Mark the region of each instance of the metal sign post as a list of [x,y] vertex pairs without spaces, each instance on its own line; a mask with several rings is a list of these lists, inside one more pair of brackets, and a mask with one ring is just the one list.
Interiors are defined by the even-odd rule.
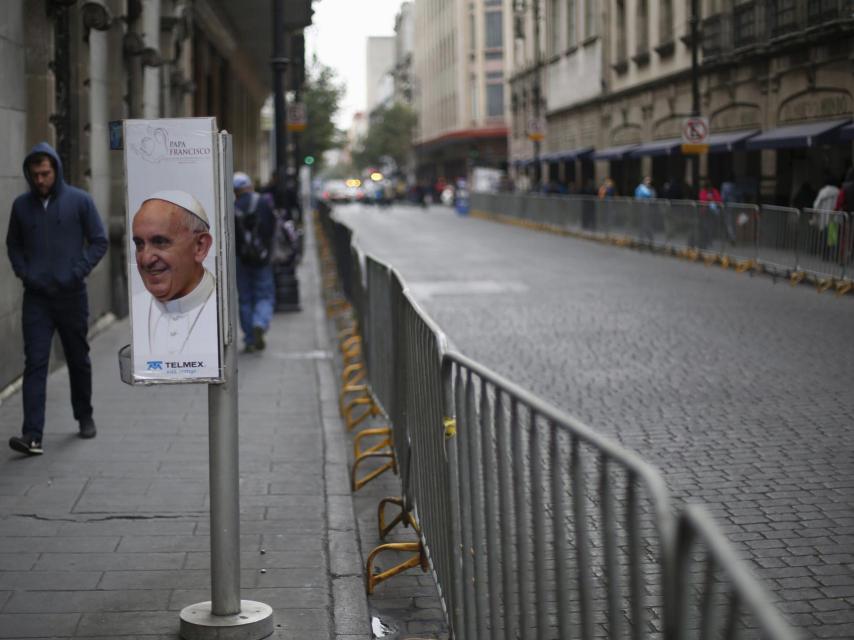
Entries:
[[[260,640],[273,634],[274,628],[272,608],[264,603],[240,599],[238,384],[237,356],[238,328],[232,181],[233,169],[231,135],[214,131],[210,132],[213,159],[211,188],[199,196],[207,202],[208,227],[216,247],[215,274],[216,290],[214,318],[218,330],[220,374],[214,378],[193,378],[194,367],[182,366],[183,375],[164,378],[159,374],[172,363],[157,361],[161,365],[151,377],[140,377],[135,368],[131,344],[119,350],[119,358],[122,381],[134,385],[174,384],[206,382],[208,386],[209,448],[211,600],[185,607],[180,613],[180,637],[186,640]],[[169,163],[170,154],[166,153],[156,162],[162,169],[152,170],[147,180],[154,183],[166,177],[179,180],[183,165]],[[161,131],[171,143],[163,148],[186,149],[175,141],[180,121],[145,121],[146,130]],[[144,271],[146,250],[145,231],[141,229],[133,234],[139,235],[135,268]],[[148,337],[151,332],[149,323],[137,324],[132,329]],[[170,196],[174,191],[156,192],[155,201]],[[185,200],[174,198],[180,207]]]

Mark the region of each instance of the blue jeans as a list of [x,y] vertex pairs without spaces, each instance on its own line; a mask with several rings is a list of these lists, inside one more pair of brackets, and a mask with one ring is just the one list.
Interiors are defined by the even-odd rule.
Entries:
[[272,265],[258,266],[249,266],[242,264],[238,259],[236,267],[240,322],[241,328],[244,334],[244,339],[247,346],[253,343],[252,333],[255,327],[259,327],[266,332],[269,327],[273,313],[275,298],[275,291]]

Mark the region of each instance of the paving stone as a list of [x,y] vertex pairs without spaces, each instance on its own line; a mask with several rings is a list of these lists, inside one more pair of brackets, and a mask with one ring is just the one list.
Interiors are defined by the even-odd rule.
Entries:
[[80,615],[76,613],[70,614],[10,614],[2,613],[0,617],[0,638],[22,639],[27,638],[43,638],[58,634],[70,636],[74,635]]
[[4,613],[61,613],[115,611],[148,611],[165,609],[169,599],[169,590],[145,590],[136,589],[125,591],[114,590],[106,591],[25,591],[15,593],[4,608]]

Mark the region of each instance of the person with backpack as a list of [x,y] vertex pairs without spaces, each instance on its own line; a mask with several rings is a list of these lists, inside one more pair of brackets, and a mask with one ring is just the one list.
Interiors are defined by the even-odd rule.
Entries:
[[244,336],[246,353],[261,351],[266,347],[265,339],[273,314],[275,299],[275,286],[271,259],[272,249],[271,242],[275,229],[275,218],[267,198],[256,192],[248,175],[237,171],[232,178],[235,195],[236,267],[240,323]]

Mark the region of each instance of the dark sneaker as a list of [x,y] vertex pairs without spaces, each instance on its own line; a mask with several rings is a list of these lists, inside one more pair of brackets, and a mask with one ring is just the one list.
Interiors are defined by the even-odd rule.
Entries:
[[94,438],[96,434],[96,427],[93,418],[89,417],[79,420],[79,437],[86,439]]
[[264,338],[264,329],[260,327],[253,327],[253,345],[257,351],[261,351],[265,349],[266,344]]
[[43,453],[43,450],[41,442],[36,440],[16,436],[9,439],[9,446],[15,451],[29,455],[39,455]]
[[246,344],[244,349],[244,353],[249,354],[256,352],[257,350],[254,344]]

